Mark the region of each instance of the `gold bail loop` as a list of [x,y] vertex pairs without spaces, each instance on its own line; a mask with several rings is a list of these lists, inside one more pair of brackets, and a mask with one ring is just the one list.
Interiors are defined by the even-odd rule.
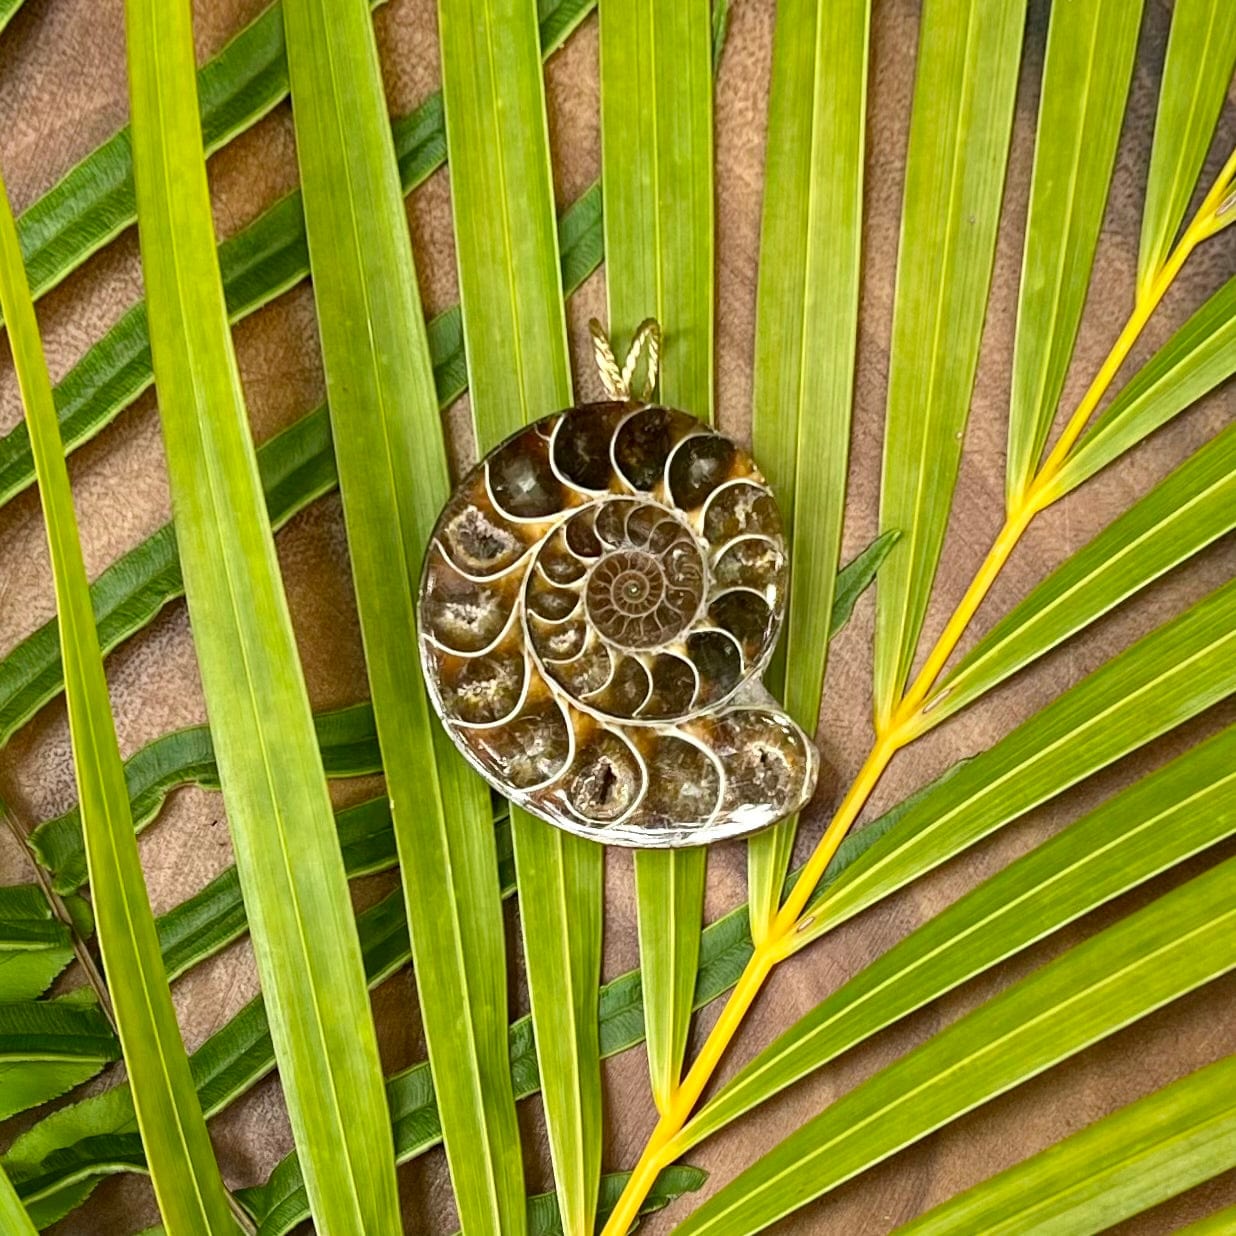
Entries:
[[661,339],[661,329],[654,318],[645,319],[636,330],[622,367],[618,365],[610,342],[600,322],[594,318],[589,321],[589,329],[593,340],[596,363],[603,386],[612,399],[629,400],[632,394],[631,385],[641,355],[646,355],[646,370],[645,381],[639,397],[642,401],[650,398],[655,387],[658,374]]

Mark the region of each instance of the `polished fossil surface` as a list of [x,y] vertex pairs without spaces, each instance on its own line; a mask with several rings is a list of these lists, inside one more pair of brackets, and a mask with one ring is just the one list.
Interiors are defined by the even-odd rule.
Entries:
[[556,825],[600,841],[639,846],[696,844],[755,831],[802,807],[814,788],[818,760],[811,742],[764,690],[760,678],[774,647],[786,597],[788,557],[777,505],[753,461],[735,443],[679,410],[617,399],[549,415],[499,445],[465,478],[440,515],[426,556],[418,609],[422,662],[434,704],[453,739],[471,762],[505,795]]

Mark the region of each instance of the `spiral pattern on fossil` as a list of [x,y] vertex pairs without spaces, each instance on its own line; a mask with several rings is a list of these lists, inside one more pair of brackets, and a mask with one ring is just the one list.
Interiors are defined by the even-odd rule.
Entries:
[[440,515],[426,556],[418,609],[422,661],[432,700],[455,743],[495,787],[551,823],[597,840],[639,846],[694,844],[757,830],[802,807],[814,788],[818,760],[811,742],[764,690],[760,677],[774,648],[787,590],[787,554],[777,504],[751,458],[731,441],[680,410],[618,401],[579,407],[543,418],[498,446],[465,478]]

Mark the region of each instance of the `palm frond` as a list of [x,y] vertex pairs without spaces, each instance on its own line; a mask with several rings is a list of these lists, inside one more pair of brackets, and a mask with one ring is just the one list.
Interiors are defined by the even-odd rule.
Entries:
[[1236,66],[1236,28],[1222,0],[1182,0],[1174,6],[1156,118],[1138,261],[1138,293],[1143,296],[1166,262],[1204,163],[1206,152]]
[[[125,776],[134,828],[139,832],[155,820],[171,790],[187,785],[216,790],[220,788],[219,769],[209,726],[195,726],[168,733],[139,749],[125,762]],[[314,728],[326,775],[337,778],[379,773],[382,767],[371,705],[365,704],[314,715]],[[29,836],[30,847],[42,866],[53,876],[53,888],[62,894],[78,890],[87,878],[80,808],[76,806],[36,826]]]
[[504,937],[489,794],[434,722],[413,646],[415,592],[423,548],[449,488],[432,367],[371,25],[364,0],[329,7],[315,0],[284,0],[293,106],[307,230],[342,498],[369,678],[398,844],[422,1021],[436,1074],[445,1141],[461,1220],[471,1231],[519,1232],[523,1217],[522,1165],[506,1053]]
[[961,1194],[897,1230],[907,1236],[942,1236],[980,1231],[995,1236],[1011,1236],[1016,1232],[1099,1232],[1236,1166],[1236,1057],[1228,1057],[1195,1072],[1085,1128],[1048,1149]]
[[1228,533],[1236,524],[1236,426],[1229,426],[1185,461],[1090,542],[1051,573],[973,647],[933,693],[930,716],[935,725],[1089,625],[1166,572]]
[[13,1236],[35,1236],[36,1230],[6,1174],[0,1168],[0,1218],[5,1230]]
[[[132,1095],[125,1083],[52,1113],[15,1140],[2,1159],[25,1205],[40,1226],[49,1226],[79,1205],[106,1176],[125,1171],[141,1171],[146,1168],[141,1143],[136,1133]],[[190,1062],[202,1109],[209,1119],[221,1111],[275,1068],[275,1054],[265,1002],[260,995],[243,1007],[241,1011],[194,1052]],[[357,927],[367,982],[373,987],[408,963],[410,952],[401,893],[395,892],[358,916]],[[303,1211],[297,1221],[311,1217],[297,1158],[288,1159],[295,1169]],[[246,1207],[262,1216],[250,1204],[245,1190]]]
[[0,886],[0,1002],[15,1002],[34,999],[43,993],[72,960],[73,950],[70,929],[53,911],[42,889],[36,884]]
[[[483,454],[527,423],[573,402],[542,70],[531,6],[502,0],[473,0],[440,6],[440,30],[455,235],[472,417],[479,452]],[[604,853],[594,842],[567,834],[513,806],[511,816],[525,962],[546,1122],[562,1229],[569,1236],[590,1236],[594,1226],[602,1147],[601,1085],[595,1009],[601,968]]]
[[[924,0],[895,297],[880,538],[838,574],[861,241],[868,5],[787,0],[776,31],[757,318],[754,448],[778,489],[795,547],[786,645],[770,676],[802,723],[817,720],[827,641],[878,571],[875,743],[806,866],[788,874],[793,821],[749,847],[750,900],[699,933],[703,854],[636,860],[642,967],[599,988],[601,855],[476,792],[438,800],[468,824],[461,926],[486,933],[486,1058],[443,1071],[442,1033],[433,1034],[434,958],[417,957],[432,1058],[378,1082],[370,1054],[365,1124],[384,1173],[446,1140],[466,1230],[618,1231],[702,1181],[674,1158],[868,1037],[1130,890],[1229,839],[1236,825],[1231,728],[1185,751],[976,888],[841,987],[703,1101],[706,1087],[769,972],[811,941],[1232,693],[1233,584],[1221,588],[1111,660],[980,755],[961,761],[861,831],[846,835],[895,753],[1231,532],[1232,429],[1223,428],[948,664],[1032,518],[1236,373],[1235,280],[1218,290],[1103,407],[1147,322],[1196,246],[1235,219],[1236,156],[1180,233],[1236,59],[1236,38],[1215,0],[1180,0],[1174,10],[1155,133],[1132,314],[1044,461],[1078,329],[1126,103],[1143,5],[1087,0],[1053,8],[1047,36],[1013,362],[1005,528],[938,639],[916,667],[957,474],[994,259],[1015,89],[1036,90],[1020,51],[1025,0]],[[219,248],[224,296],[179,326],[241,319],[314,270],[332,404],[312,411],[258,451],[261,492],[246,450],[203,455],[225,480],[234,462],[247,477],[239,505],[271,567],[262,504],[275,527],[340,483],[354,563],[392,544],[404,565],[358,586],[373,690],[385,671],[373,651],[407,644],[414,558],[446,489],[438,411],[470,385],[481,450],[531,417],[571,402],[561,298],[597,267],[609,241],[611,324],[618,341],[648,314],[660,315],[668,338],[662,398],[712,415],[711,95],[700,30],[709,29],[715,70],[731,7],[600,0],[603,175],[554,223],[539,56],[561,47],[594,0],[475,0],[442,7],[445,90],[390,125],[393,164],[375,64],[352,56],[372,44],[367,0],[349,0],[347,39],[302,56],[297,118],[304,184]],[[1060,957],[858,1087],[721,1192],[684,1230],[749,1233],[1231,964],[1230,861]],[[1222,1170],[1219,1084],[1191,1078],[1133,1105],[921,1218],[924,1231],[1019,1225],[1092,1231]],[[100,1069],[120,1048],[92,998],[40,999],[95,930],[77,890],[88,873],[77,809],[34,830],[38,885],[0,891],[0,1027],[4,1101],[38,1102]],[[379,773],[386,764],[368,705],[310,719],[301,697],[292,707],[298,776],[313,762],[310,818],[340,930],[370,987],[409,962],[422,920],[450,879],[438,872],[411,907],[397,891],[353,919],[342,880],[394,867],[403,813],[381,797],[328,816],[321,777]],[[131,1090],[126,1082],[39,1118],[3,1155],[0,1212],[46,1227],[79,1206],[108,1174],[148,1171]],[[42,292],[132,221],[136,202],[127,129],[66,176],[18,222]],[[200,70],[201,106],[181,90],[174,131],[217,149],[289,92],[283,3],[275,4]],[[185,546],[194,622],[220,751],[202,726],[162,737],[128,762],[124,785],[133,830],[149,825],[176,784],[221,785],[235,826],[237,745],[256,748],[250,732],[219,728],[218,672],[193,586],[201,543]],[[375,232],[406,248],[400,198],[444,161],[449,128],[463,304],[424,324],[417,311],[384,315],[415,278],[399,259],[365,264]],[[52,393],[67,451],[95,435],[152,383],[151,342],[171,332],[153,294],[126,314]],[[270,941],[239,862],[154,923],[163,969],[178,977],[253,929],[259,959]],[[276,1066],[280,1006],[257,998],[210,1037],[189,1061],[198,1106],[208,1117],[224,1111]],[[141,629],[185,587],[170,525],[120,560],[89,592],[104,651]],[[659,1122],[634,1172],[600,1176],[599,1058],[638,1044],[646,1034]],[[350,449],[377,423],[385,371],[344,326],[374,321],[372,303],[338,291],[373,290],[381,354],[419,382],[386,423],[411,414],[423,432],[399,451],[433,467],[392,483],[383,509]],[[0,740],[65,687],[55,620],[0,658]],[[241,1200],[266,1236],[288,1233],[324,1203],[314,1159],[303,1145]],[[524,1196],[512,1102],[543,1090],[557,1192]],[[498,899],[517,893],[533,1013],[507,1024]],[[338,55],[366,103],[363,142],[313,142],[344,114],[323,63]],[[35,478],[30,438],[23,425],[0,440],[0,504]],[[682,1064],[691,1013],[732,991],[690,1070]],[[497,1204],[483,1089],[498,1093],[506,1188]],[[321,0],[285,0],[296,69],[296,17],[325,17]],[[460,1112],[486,1150],[461,1165]],[[200,276],[214,240],[198,226],[191,249]],[[305,1091],[283,1067],[295,1132]],[[377,721],[416,711],[393,689]],[[173,493],[184,544],[184,505],[173,457]],[[467,983],[443,1002],[473,1008]],[[369,1031],[363,1000],[343,1015]],[[275,633],[287,617],[274,582]],[[1223,1213],[1191,1230],[1226,1230]],[[356,399],[372,370],[377,397]],[[215,403],[237,413],[235,388]]]
[[[140,1146],[117,1150],[133,1119],[122,1087],[52,1115],[16,1140],[4,1160],[20,1172],[25,1195],[49,1223],[64,1216],[108,1173],[143,1168]],[[237,872],[233,866],[156,921],[165,967],[173,979],[248,931]],[[275,1066],[274,1053],[261,1000],[248,1005],[190,1057],[196,1086],[208,1115],[214,1115],[250,1089]],[[196,727],[168,735],[136,753],[128,764],[134,818],[144,823],[153,817],[153,799],[182,784],[218,785],[218,772],[207,728]],[[403,1163],[440,1143],[440,1118],[428,1064],[423,1062],[387,1080],[398,1160]],[[691,999],[693,1009],[703,1008],[732,987],[751,953],[748,906],[740,905],[708,926],[701,937],[699,971]],[[340,845],[349,878],[394,867],[396,851],[388,800],[383,796],[336,813]],[[361,705],[314,718],[327,769],[337,776],[379,769],[370,706]],[[642,975],[635,969],[601,987],[597,1027],[599,1052],[608,1058],[639,1044],[644,1038]],[[409,961],[411,954],[398,894],[359,916],[358,929],[368,978],[372,986]],[[297,1160],[293,1155],[260,1190],[245,1190],[245,1200],[260,1217],[267,1214],[279,1196],[288,1228],[310,1216]],[[842,629],[856,596],[869,585],[888,544],[878,539],[837,575],[832,633]],[[41,856],[62,855],[65,873],[84,868],[79,824],[72,810],[38,827],[33,835]],[[541,1078],[531,1020],[523,1017],[510,1027],[510,1067],[517,1099],[539,1091]],[[51,911],[38,888],[0,889],[0,909],[13,908],[10,925],[19,946],[29,936],[25,923],[45,924]],[[900,808],[848,839],[829,870],[833,879],[901,817]],[[499,810],[494,818],[502,896],[515,893],[514,857],[508,817]],[[86,902],[70,897],[67,903],[87,937],[91,930]],[[71,953],[64,927],[49,939]],[[40,940],[49,934],[40,925],[34,930]]]
[[1236,1207],[1230,1207],[1214,1213],[1214,1214],[1180,1229],[1180,1236],[1229,1236],[1236,1226]]
[[1236,859],[1229,859],[1048,963],[855,1088],[761,1157],[679,1226],[681,1236],[754,1233],[968,1111],[1035,1076],[1155,1010],[1236,967],[1236,906],[1229,895]]
[[1010,397],[1006,487],[1008,509],[1016,509],[1036,473],[1062,393],[1087,294],[1091,269],[1106,205],[1130,82],[1142,13],[1142,0],[1088,0],[1052,7],[1042,79],[1037,136],[1019,294]]
[[1025,0],[928,0],[922,15],[906,171],[889,369],[880,528],[903,533],[878,582],[875,648],[875,709],[878,729],[885,730],[911,668],[945,534],[969,408],[994,257],[1026,9]]
[[150,308],[151,338],[182,566],[231,831],[261,979],[267,992],[293,1132],[311,1167],[307,1177],[317,1219],[334,1232],[388,1230],[398,1223],[398,1202],[376,1041],[343,866],[263,498],[227,323],[215,249],[193,77],[193,45],[188,4],[130,0],[127,10],[134,155],[144,274]]
[[[783,639],[766,681],[808,735],[817,730],[845,502],[858,323],[870,14],[870,0],[853,0],[841,5],[802,0],[778,7],[773,56],[758,292],[752,427],[753,448],[774,490],[788,529],[792,570]],[[793,817],[748,843],[748,878],[755,936],[759,938],[775,916],[798,825]]]
[[[195,1094],[161,957],[137,847],[101,654],[97,640],[72,495],[54,411],[51,386],[18,239],[4,184],[0,179],[0,294],[31,439],[50,555],[64,665],[70,734],[100,948],[106,967],[113,976],[112,1006],[126,1065],[138,1095],[136,1111],[161,1212],[174,1230],[220,1232],[235,1230],[229,1201]],[[0,1114],[10,1115],[14,1104],[40,1101],[92,1075],[103,1061],[59,1054],[52,1079],[18,1069],[7,1085]],[[88,1010],[69,1003],[27,1007],[24,1018],[55,1019],[60,1037],[72,1033],[65,1021],[75,1021],[79,1049]],[[34,1029],[9,1024],[9,1047]]]
[[1127,383],[1080,437],[1077,444],[1043,491],[1043,502],[1050,502],[1070,492],[1144,438],[1158,430],[1236,372],[1236,278],[1231,279],[1212,295]]
[[[109,651],[150,621],[167,604],[184,593],[174,535],[170,523],[125,554],[96,580],[91,589],[103,650]],[[264,443],[256,453],[270,520],[276,528],[336,486],[338,479],[327,406],[319,406]],[[0,743],[5,741],[63,688],[54,619],[32,633],[0,660]],[[144,305],[133,311],[141,326],[141,339],[130,368],[122,348],[119,363],[127,376],[115,386],[107,342],[92,347],[56,390],[64,393],[79,372],[87,389],[98,392],[83,404],[83,419],[62,420],[62,433],[81,428],[78,444],[92,436],[153,381]],[[599,264],[602,248],[599,185],[592,186],[559,219],[565,291],[573,292]],[[457,306],[430,319],[427,328],[440,408],[448,405],[467,389],[461,317]],[[14,488],[7,490],[0,479],[0,499],[25,487],[34,473],[21,426],[0,442],[0,478],[9,474]],[[301,229],[296,283],[309,272],[298,193],[295,212]],[[227,243],[220,249],[221,261],[227,263]],[[86,375],[98,365],[97,379]],[[229,290],[224,264],[225,293]]]
[[[20,241],[35,299],[41,297],[137,220],[132,133],[127,125],[87,155],[23,212],[18,221]],[[202,136],[207,153],[213,152],[255,124],[286,96],[288,88],[281,3],[275,3],[262,12],[196,73]]]
[[[48,260],[53,283],[65,278],[104,242],[135,220],[129,133],[126,129],[88,157],[22,215],[23,245],[31,262],[38,262],[37,246],[44,243],[55,251],[64,236],[65,252]],[[140,300],[84,355],[54,390],[62,434],[68,451],[91,439],[152,383],[146,308]],[[218,248],[229,318],[234,321],[248,316],[308,276],[309,263],[300,190],[272,204]],[[201,69],[201,89],[210,91],[220,115],[230,117],[229,137],[259,117],[243,113],[244,101],[252,96],[269,109],[285,96],[287,89],[281,6],[277,3]],[[441,94],[436,93],[391,125],[401,183],[406,194],[419,185],[446,160],[446,141]],[[448,311],[429,327],[441,397],[448,401],[462,391],[465,375],[457,315]],[[600,260],[600,218],[589,206],[594,201],[595,185],[578,203],[586,208],[572,220],[564,214],[563,229],[578,227],[577,248],[562,243],[567,272],[578,271],[575,287]],[[0,504],[33,482],[28,436],[22,424],[0,438]],[[596,0],[553,0],[543,8],[542,38],[545,55],[554,48],[548,37],[567,37],[591,10]],[[578,267],[588,252],[594,258],[585,270]],[[274,81],[278,86],[275,97],[263,93]],[[101,185],[104,191],[100,202],[93,198]],[[257,71],[257,84],[246,74]]]
[[0,1120],[50,1100],[98,1074],[109,1063],[120,1058],[120,1042],[89,988],[79,989],[83,998],[71,997],[0,1004],[0,1076],[5,1081],[0,1093]]
[[[881,1030],[1079,918],[1236,833],[1236,729],[1230,728],[1127,788],[987,880],[924,924],[820,1003],[749,1062],[692,1118],[678,1139],[683,1152],[768,1099]],[[898,833],[904,825],[897,820],[888,832]]]
[[919,800],[907,811],[896,830],[890,831],[850,866],[812,907],[813,921],[793,937],[796,949],[939,865],[1018,816],[1231,694],[1236,687],[1236,584],[1235,580],[1202,599],[1183,614],[1162,625],[1075,685]]

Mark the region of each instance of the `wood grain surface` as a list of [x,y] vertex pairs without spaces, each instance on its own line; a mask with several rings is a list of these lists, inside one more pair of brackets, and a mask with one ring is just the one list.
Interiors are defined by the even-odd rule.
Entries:
[[[936,1202],[1160,1085],[1236,1049],[1236,977],[1213,984],[953,1125],[778,1227],[782,1233],[883,1233]],[[127,119],[122,0],[29,0],[0,39],[0,157],[16,208],[24,207]],[[1037,812],[821,942],[778,972],[736,1045],[741,1060],[932,913],[1093,804],[1236,716],[1230,701]],[[862,320],[846,555],[868,542],[876,525],[880,442],[902,173],[918,14],[914,0],[876,0]],[[742,438],[748,425],[758,232],[773,0],[738,0],[717,86],[719,423]],[[958,495],[927,635],[935,634],[993,537],[1001,513],[1011,345],[1047,4],[1033,0],[993,292]],[[1088,670],[1234,573],[1236,554],[1229,538],[902,755],[881,785],[868,814],[887,806],[959,757],[984,747]],[[697,1150],[692,1157],[719,1185],[830,1099],[1028,970],[1190,874],[1188,866],[1064,932],[883,1034]],[[297,517],[279,537],[280,555],[315,708],[345,705],[366,693],[339,503],[332,495]],[[1131,101],[1087,311],[1065,398],[1077,398],[1123,321],[1133,292],[1140,215],[1170,4],[1148,0]],[[1234,415],[1236,389],[1227,386],[1036,523],[978,619],[986,627],[1035,581]],[[155,398],[149,393],[71,461],[91,577],[169,517]],[[237,327],[235,337],[256,437],[264,439],[318,402],[324,393],[310,289],[303,284]],[[126,753],[170,729],[205,719],[184,607],[178,602],[107,662],[122,746]],[[132,228],[40,304],[53,377],[59,377],[141,293],[136,234]],[[828,767],[803,836],[814,841],[832,799],[868,749],[872,600],[865,598],[832,657],[819,740]],[[231,861],[219,795],[182,789],[140,843],[156,911],[176,905]],[[599,172],[595,17],[547,67],[558,202],[570,202]],[[296,183],[291,115],[286,103],[210,161],[217,230],[226,238]],[[30,491],[0,511],[0,648],[7,649],[54,612],[37,497]],[[75,797],[63,706],[48,706],[0,755],[0,791],[29,822],[66,808]],[[376,17],[391,113],[404,114],[438,85],[434,0],[391,0]],[[292,1144],[276,1079],[268,1079],[211,1125],[225,1176],[234,1187],[257,1183]],[[190,1049],[222,1025],[257,989],[248,945],[241,942],[179,981],[174,992]],[[434,312],[456,300],[448,182],[441,171],[410,198],[409,217],[426,308]],[[607,1170],[631,1166],[654,1120],[642,1049],[606,1064]],[[64,1236],[132,1233],[157,1218],[147,1181],[127,1176],[103,1184],[86,1207],[53,1229]],[[1136,353],[1143,357],[1236,267],[1236,228],[1197,253]],[[400,1170],[407,1231],[449,1233],[455,1222],[443,1157],[436,1151]],[[404,971],[374,996],[385,1064],[392,1071],[424,1056],[413,986]],[[606,975],[617,974],[637,961],[630,855],[612,851],[607,870]],[[1162,1233],[1236,1200],[1235,1172],[1121,1227],[1123,1233]],[[208,56],[260,10],[265,0],[195,0],[199,57]],[[591,277],[569,308],[578,393],[597,396],[584,322],[604,309],[603,273]],[[708,909],[715,915],[744,899],[744,847],[733,843],[711,852]],[[536,1100],[520,1105],[530,1188],[551,1186]],[[0,344],[0,429],[7,431],[22,415],[7,347]],[[465,406],[446,415],[456,465],[471,457]],[[0,837],[0,881],[30,878],[13,843]],[[1214,151],[1236,145],[1236,95],[1230,95]],[[334,785],[341,805],[373,794],[373,780]],[[364,905],[394,886],[393,877],[370,878],[356,889]],[[650,1233],[668,1232],[681,1206],[647,1225]],[[0,1146],[30,1121],[25,1116],[0,1127]],[[527,1003],[513,978],[512,1012]]]

